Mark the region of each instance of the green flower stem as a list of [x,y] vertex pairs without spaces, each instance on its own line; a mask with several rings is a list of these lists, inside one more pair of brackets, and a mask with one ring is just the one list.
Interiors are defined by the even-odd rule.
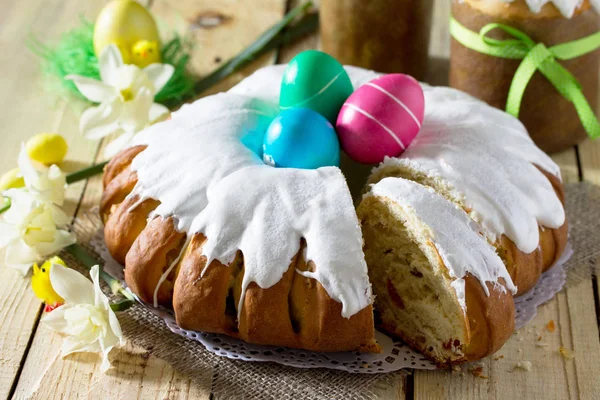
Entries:
[[[113,277],[102,269],[101,268],[99,276],[109,286],[113,294],[119,294],[126,299],[110,305],[113,311],[123,311],[129,308],[135,301],[134,297],[122,286],[119,280]],[[93,266],[98,264],[95,258],[90,255],[87,250],[78,244],[74,244],[67,247],[66,250],[67,251],[81,262],[86,268],[91,269]]]
[[95,175],[102,173],[105,166],[108,162],[102,162],[72,173],[67,175],[66,182],[69,184],[84,180]]
[[[264,33],[253,43],[247,48],[206,77],[196,82],[194,87],[194,91],[197,95],[209,88],[253,61],[261,55],[284,44],[288,43],[315,30],[318,26],[318,16],[315,14],[306,15],[309,8],[313,5],[311,0],[293,9],[279,22]],[[287,31],[281,32],[287,27],[299,16],[305,16],[298,23],[292,26],[291,25]]]
[[3,203],[1,207],[0,205],[0,214],[1,214],[8,210],[11,206],[11,202],[10,198],[3,198]]

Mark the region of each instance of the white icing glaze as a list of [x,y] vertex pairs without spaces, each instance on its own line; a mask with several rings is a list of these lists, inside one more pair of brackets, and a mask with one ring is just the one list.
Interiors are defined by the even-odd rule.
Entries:
[[[567,18],[571,18],[574,14],[575,10],[579,8],[583,4],[583,0],[526,0],[526,3],[531,11],[535,13],[539,13],[543,7],[548,3],[554,4],[556,8],[560,11],[563,16]],[[590,0],[591,3],[596,10],[600,13],[600,0]],[[500,0],[507,3],[511,3],[515,0]]]
[[373,185],[365,197],[371,196],[386,197],[414,214],[428,227],[431,234],[430,239],[443,261],[448,270],[450,276],[456,279],[452,284],[461,305],[466,308],[465,298],[464,277],[468,274],[475,276],[480,282],[485,292],[489,297],[489,292],[485,282],[497,284],[499,278],[505,279],[507,289],[516,294],[516,288],[513,283],[504,264],[493,248],[484,238],[480,230],[480,226],[475,222],[461,209],[431,189],[414,182],[400,178],[388,177]]
[[[371,303],[371,291],[362,249],[362,234],[344,177],[338,168],[330,167],[314,170],[278,169],[267,166],[240,142],[241,137],[250,130],[264,130],[278,111],[277,101],[266,102],[256,98],[229,93],[223,93],[196,101],[173,114],[171,120],[150,127],[136,137],[136,143],[149,146],[132,161],[132,169],[137,171],[138,182],[132,193],[139,195],[141,200],[153,198],[162,202],[151,216],[173,216],[177,222],[177,229],[190,235],[199,232],[208,237],[202,251],[209,261],[217,260],[225,264],[232,262],[238,249],[244,254],[245,272],[242,287],[244,291],[250,282],[255,282],[262,288],[268,288],[277,283],[288,269],[304,238],[307,244],[306,257],[317,265],[315,272],[298,272],[319,281],[332,299],[342,303],[342,316],[349,318]],[[241,311],[244,295],[237,310]]]
[[[133,160],[132,169],[138,173],[138,182],[132,194],[159,200],[161,204],[150,216],[174,216],[178,229],[190,235],[199,231],[209,238],[202,251],[210,259],[229,264],[239,248],[244,254],[246,272],[243,287],[254,281],[262,288],[268,288],[279,281],[299,248],[301,237],[307,240],[306,258],[315,262],[317,271],[302,273],[318,280],[333,299],[343,304],[343,317],[350,317],[371,303],[371,291],[362,249],[362,237],[348,189],[341,171],[332,167],[314,170],[275,169],[266,165],[240,142],[240,138],[251,129],[264,130],[278,111],[280,84],[285,65],[261,69],[228,92],[202,99],[174,113],[171,120],[152,126],[137,136],[136,143],[149,146]],[[481,222],[486,234],[493,239],[505,233],[524,252],[534,251],[538,244],[538,222],[553,229],[564,223],[564,211],[549,182],[531,163],[559,176],[559,169],[529,138],[519,121],[461,92],[447,88],[432,88],[424,84],[426,112],[422,131],[400,159],[386,159],[383,165],[406,163],[429,175],[441,177],[453,186],[453,195],[473,210],[471,216]],[[352,67],[346,67],[355,88],[380,75],[374,72]],[[486,281],[491,275],[484,270],[472,274]],[[454,287],[458,294],[465,289],[458,282]]]
[[[441,178],[452,185],[454,198],[472,209],[471,216],[482,225],[487,236],[494,242],[504,233],[525,253],[533,252],[539,244],[539,224],[552,228],[559,228],[565,221],[564,209],[547,178],[532,164],[536,164],[555,176],[560,177],[560,168],[534,144],[519,120],[464,93],[454,89],[442,87],[433,87],[423,84],[426,109],[422,130],[400,158],[387,158],[381,167],[397,164],[405,164],[427,175]],[[285,66],[274,66],[261,69],[232,89],[233,93],[251,95],[271,103],[277,103],[279,96],[279,85]],[[353,67],[345,67],[355,89],[381,75],[375,72]]]
[[394,165],[404,165],[432,177],[441,178],[452,186],[452,197],[470,209],[472,218],[480,222],[490,240],[497,241],[503,233],[514,242],[521,251],[529,253],[535,250],[539,243],[539,225],[554,228],[560,227],[565,221],[564,209],[550,182],[533,164],[560,178],[560,168],[533,143],[520,121],[464,93],[448,88],[424,86],[426,110],[422,131],[400,158],[387,158],[379,168]]

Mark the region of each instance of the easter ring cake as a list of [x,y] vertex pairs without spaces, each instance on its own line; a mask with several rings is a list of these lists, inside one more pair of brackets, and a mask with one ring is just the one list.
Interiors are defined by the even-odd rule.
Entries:
[[[121,152],[106,166],[100,212],[104,222],[106,245],[115,259],[125,265],[125,280],[132,291],[144,301],[173,308],[178,325],[185,329],[227,334],[252,343],[301,348],[317,351],[380,351],[374,337],[374,326],[400,337],[441,366],[479,359],[497,351],[514,331],[514,297],[532,287],[542,273],[560,257],[568,238],[559,168],[535,146],[518,120],[457,90],[424,86],[425,112],[420,133],[399,157],[389,157],[373,171],[357,210],[341,169],[331,165],[315,169],[277,168],[267,165],[241,141],[248,131],[264,132],[278,113],[283,66],[263,68],[227,92],[203,98],[172,114],[173,119],[151,126],[137,136],[135,146]],[[345,68],[355,90],[381,75],[370,71],[349,67]]]

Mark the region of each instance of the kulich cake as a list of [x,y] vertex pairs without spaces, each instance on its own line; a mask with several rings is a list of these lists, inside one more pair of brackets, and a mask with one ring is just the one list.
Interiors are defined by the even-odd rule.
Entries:
[[515,314],[513,296],[516,289],[502,261],[488,242],[484,239],[479,226],[460,208],[429,188],[405,179],[388,177],[373,186],[358,208],[358,216],[362,220],[366,259],[369,266],[369,274],[375,295],[375,304],[383,329],[402,338],[420,351],[442,364],[448,364],[481,358],[498,350],[513,332]]
[[[491,23],[501,23],[521,30],[536,43],[542,43],[547,47],[569,42],[592,35],[600,30],[600,0],[452,0],[452,15],[461,25],[474,32]],[[533,139],[544,151],[553,152],[564,150],[584,140],[586,134],[573,104],[563,97],[553,85],[539,71],[534,74],[524,93],[519,116]],[[450,86],[466,92],[500,109],[505,109],[511,84],[521,61],[490,56],[467,48],[453,38],[451,43]],[[600,67],[600,52],[594,51],[567,61],[559,61],[581,84],[583,94],[594,111],[597,107],[598,77],[597,71]],[[498,39],[515,39],[497,29],[488,36]]]
[[[260,70],[229,91],[199,100],[174,113],[171,120],[151,126],[137,136],[135,146],[120,153],[106,166],[100,211],[105,224],[105,240],[112,255],[125,266],[125,278],[130,288],[144,301],[173,307],[178,324],[185,329],[222,333],[254,343],[301,348],[318,351],[379,351],[374,335],[373,294],[383,299],[374,303],[381,328],[402,338],[442,366],[482,358],[499,348],[514,329],[514,307],[512,302],[521,274],[539,276],[539,270],[559,256],[566,242],[566,226],[558,167],[533,144],[519,121],[457,90],[424,86],[426,108],[422,131],[398,160],[388,158],[368,179],[373,185],[359,207],[363,230],[346,181],[357,177],[345,176],[337,166],[310,170],[269,167],[240,140],[249,131],[264,131],[277,114],[283,65]],[[380,75],[370,71],[346,67],[355,90]],[[481,176],[463,168],[464,163],[482,171],[493,171],[489,179],[498,178],[497,186],[478,186]],[[427,329],[414,311],[416,306],[437,320],[437,326]],[[384,300],[417,292],[413,299],[405,298],[406,312],[397,312],[398,303]],[[444,232],[459,232],[452,240],[436,240]],[[418,273],[413,274],[404,260],[415,261]],[[425,284],[437,300],[424,296]],[[378,226],[385,221],[390,231]],[[388,289],[387,280],[398,286]]]
[[562,253],[566,244],[568,231],[562,202],[563,194],[559,168],[545,153],[535,146],[518,120],[461,92],[447,88],[428,88],[424,89],[428,110],[422,130],[413,143],[400,158],[388,158],[368,177],[371,184],[389,176],[404,177],[432,187],[467,211],[471,218],[479,223],[486,237],[497,249],[518,289],[518,294],[523,294],[534,286],[542,272],[552,266]]

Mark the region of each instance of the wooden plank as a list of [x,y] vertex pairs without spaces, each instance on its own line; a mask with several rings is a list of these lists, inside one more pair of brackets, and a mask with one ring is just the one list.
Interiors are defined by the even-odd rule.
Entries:
[[210,395],[210,380],[198,382],[182,375],[174,370],[168,363],[153,356],[144,350],[128,344],[123,348],[115,349],[109,356],[114,367],[105,374],[100,371],[101,356],[93,353],[76,353],[62,360],[59,352],[64,339],[42,324],[37,331],[34,343],[28,356],[26,365],[15,393],[15,398],[42,399],[60,399],[84,397],[102,399],[208,399]]
[[[100,372],[101,358],[95,354],[76,354],[63,359],[58,356],[62,342],[60,337],[42,326],[36,331],[15,395],[19,397],[49,399],[82,396],[97,398],[179,398],[193,399],[210,397],[211,371],[195,377],[191,380],[174,371],[167,363],[130,345],[111,353],[114,367],[107,375]],[[184,23],[198,44],[192,54],[192,70],[199,75],[204,75],[216,67],[214,61],[217,56],[224,61],[238,53],[256,38],[259,34],[280,19],[284,13],[285,0],[263,0],[260,5],[247,3],[243,5],[227,2],[209,7],[209,2],[157,1],[153,3],[153,11],[162,21],[168,21],[181,29]],[[89,179],[80,203],[79,216],[98,205],[102,190],[100,176]],[[275,51],[259,60],[219,86],[219,90],[224,90],[261,66],[275,62]],[[190,21],[196,21],[198,15],[224,15],[226,22],[212,29],[191,28]],[[99,159],[103,159],[101,145]]]
[[[600,143],[597,139],[593,141],[589,139],[578,146],[579,152],[579,159],[581,167],[581,171],[582,179],[595,184],[600,185]],[[589,301],[585,304],[579,306],[582,307],[595,307],[596,313],[596,329],[588,325],[582,331],[578,330],[576,334],[594,335],[598,337],[598,324],[600,320],[600,296],[597,294],[600,293],[600,284],[598,277],[600,274],[600,260],[596,260],[596,268],[594,278],[592,282],[595,299],[595,303]],[[600,389],[594,384],[598,381],[597,377],[585,376],[593,381],[595,388],[588,388],[588,382],[582,382],[586,389],[591,390],[596,390],[596,396]],[[593,352],[588,352],[585,357],[593,357]],[[580,367],[582,371],[585,371],[585,366],[582,362]],[[600,110],[597,110],[598,115]]]
[[[191,63],[193,72],[198,76],[202,76],[210,72],[245,48],[283,16],[286,8],[286,0],[263,0],[255,2],[242,2],[234,0],[222,0],[218,2],[207,0],[155,0],[151,8],[167,32],[167,27],[174,29],[193,42],[193,47]],[[259,67],[274,63],[276,51],[273,51],[262,56],[251,65],[230,76],[222,82],[207,91],[202,95],[212,94],[226,90],[249,75]]]
[[[0,114],[2,121],[0,132],[2,143],[0,150],[0,171],[4,171],[15,167],[20,143],[40,131],[57,131],[64,135],[70,146],[68,157],[70,161],[60,166],[67,171],[81,167],[90,161],[95,151],[96,145],[85,140],[77,131],[77,120],[65,103],[54,96],[44,92],[44,82],[39,65],[39,59],[24,47],[24,40],[30,32],[40,37],[56,37],[73,21],[77,21],[79,15],[91,7],[87,2],[75,2],[69,8],[60,0],[45,1],[39,0],[15,1],[4,3],[0,19],[0,39],[3,48],[0,66]],[[0,392],[0,398],[7,397],[18,373],[32,333],[39,315],[40,303],[30,289],[29,278],[23,278],[16,272],[3,265],[0,269],[0,280],[4,289],[0,291]],[[76,184],[67,189],[65,211],[69,214],[73,214],[84,185]]]

